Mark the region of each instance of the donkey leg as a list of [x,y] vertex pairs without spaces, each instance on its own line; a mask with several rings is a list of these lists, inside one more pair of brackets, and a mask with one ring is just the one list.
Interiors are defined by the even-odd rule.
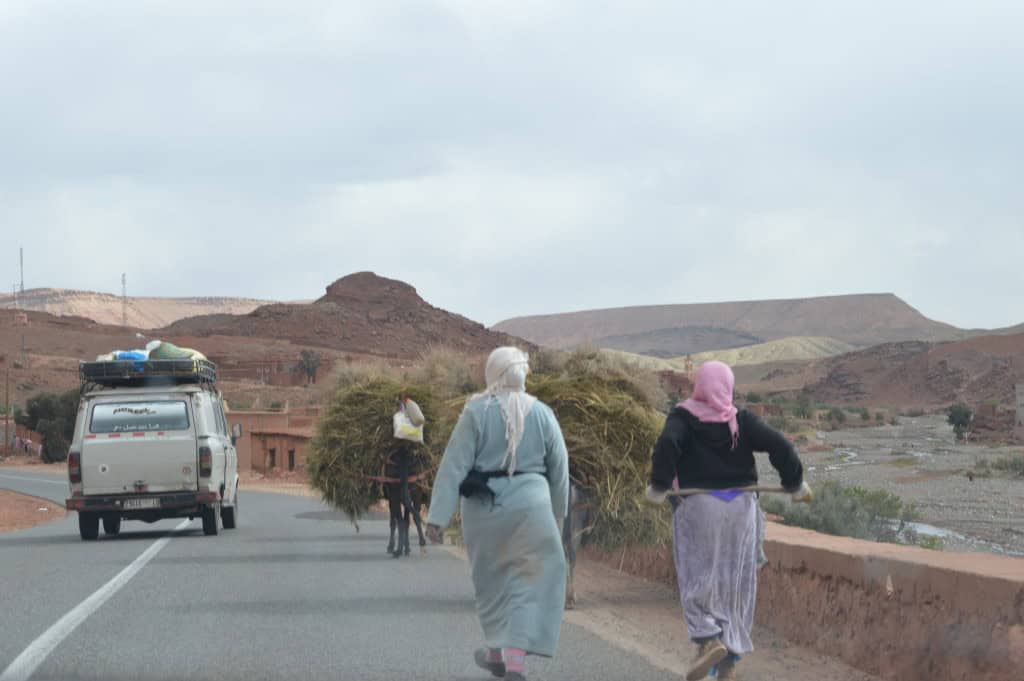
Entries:
[[576,595],[574,585],[574,576],[575,560],[573,559],[567,566],[567,578],[566,599],[565,608],[569,610],[575,609],[576,605]]
[[420,512],[421,504],[419,494],[415,496],[411,495],[409,500],[410,504],[409,508],[411,511],[412,517],[415,524],[418,535],[419,545],[421,548],[421,553],[426,554],[426,549],[427,543],[423,528],[423,524]]
[[401,512],[401,507],[394,490],[387,489],[387,493],[389,505],[390,537],[387,552],[394,555],[396,552],[396,531],[398,528]]
[[409,512],[407,508],[400,523],[400,541],[402,554],[406,556],[410,556],[410,546],[409,535],[410,527]]

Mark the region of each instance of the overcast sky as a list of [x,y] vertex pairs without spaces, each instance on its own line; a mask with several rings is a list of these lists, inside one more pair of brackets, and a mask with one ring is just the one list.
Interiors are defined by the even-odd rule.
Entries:
[[867,2],[589,2],[448,0],[436,2],[182,2],[1,0],[0,5],[0,275],[7,292],[17,279],[17,246],[27,249],[26,285],[119,291],[122,271],[134,295],[221,295],[285,299],[316,298],[331,280],[366,269],[408,281],[431,303],[489,324],[514,315],[630,305],[892,291],[931,317],[970,328],[1024,323],[1024,3],[1014,0]]

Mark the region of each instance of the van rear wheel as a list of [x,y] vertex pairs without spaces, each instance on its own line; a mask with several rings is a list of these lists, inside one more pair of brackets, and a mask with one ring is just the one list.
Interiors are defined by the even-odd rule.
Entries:
[[118,536],[121,528],[121,518],[108,516],[109,517],[103,517],[102,521],[104,533],[109,536]]
[[79,526],[81,539],[89,541],[97,539],[99,534],[99,524],[100,520],[99,516],[94,513],[86,512],[79,512],[78,517]]
[[211,536],[218,534],[218,517],[219,515],[217,506],[212,505],[203,508],[202,515],[202,522],[204,535]]

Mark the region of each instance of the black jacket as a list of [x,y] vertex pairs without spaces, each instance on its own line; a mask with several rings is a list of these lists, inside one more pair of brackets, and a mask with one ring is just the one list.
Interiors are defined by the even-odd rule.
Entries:
[[731,450],[731,436],[727,423],[703,423],[683,408],[676,407],[669,413],[662,433],[656,443],[652,459],[651,486],[660,491],[671,488],[673,479],[678,476],[680,488],[700,488],[721,489],[757,485],[758,479],[753,452],[767,452],[772,465],[779,473],[782,485],[787,490],[795,491],[803,482],[803,469],[793,445],[779,432],[762,422],[756,415],[741,409],[737,416],[739,435],[737,447]]

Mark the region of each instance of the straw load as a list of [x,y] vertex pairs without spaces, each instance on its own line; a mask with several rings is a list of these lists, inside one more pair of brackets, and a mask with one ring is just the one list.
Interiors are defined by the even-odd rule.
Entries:
[[428,474],[418,483],[429,494],[432,473],[438,465],[448,438],[466,395],[478,387],[472,381],[470,364],[462,355],[446,350],[433,350],[425,353],[413,367],[405,368],[376,364],[346,367],[333,377],[338,386],[318,421],[306,464],[312,486],[319,491],[326,502],[344,513],[356,524],[383,497],[380,480],[384,475],[384,464],[398,443],[393,436],[393,417],[401,396],[409,397],[418,404],[426,420],[423,445],[416,446],[418,468]]
[[563,431],[570,457],[570,476],[582,488],[584,499],[591,512],[592,528],[584,537],[584,542],[611,549],[630,544],[654,544],[668,541],[670,534],[669,517],[664,510],[644,504],[641,499],[649,475],[651,454],[664,421],[663,409],[668,398],[657,382],[649,375],[595,352],[578,351],[558,361],[539,363],[539,371],[529,376],[528,389],[553,409]]
[[[553,408],[563,431],[569,452],[571,477],[583,490],[593,523],[583,540],[608,549],[636,543],[661,543],[669,538],[669,518],[664,510],[642,504],[641,498],[649,472],[651,452],[662,426],[667,398],[654,376],[597,352],[579,351],[572,354],[544,352],[533,358],[527,389]],[[357,522],[380,498],[380,487],[372,478],[381,476],[383,463],[394,446],[391,417],[402,393],[420,404],[427,421],[421,464],[424,470],[432,470],[439,464],[446,442],[467,398],[482,387],[473,377],[482,373],[479,358],[469,360],[453,353],[434,352],[407,369],[376,367],[367,370],[347,369],[317,428],[307,465],[313,486],[320,491],[326,501]]]

